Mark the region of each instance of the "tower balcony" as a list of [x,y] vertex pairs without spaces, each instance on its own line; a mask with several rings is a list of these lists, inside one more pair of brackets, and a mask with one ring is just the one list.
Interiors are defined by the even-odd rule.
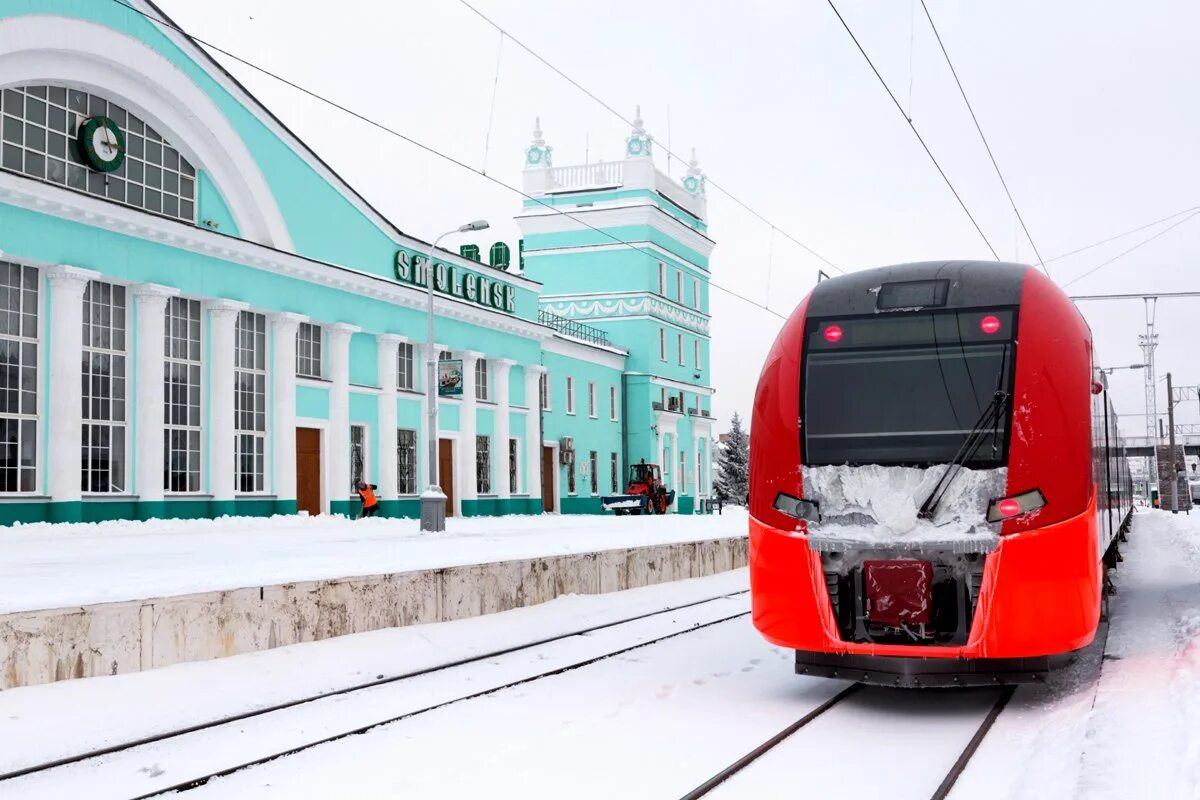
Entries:
[[651,191],[701,221],[706,221],[707,203],[702,188],[695,192],[689,191],[682,182],[657,169],[652,159],[645,157],[635,157],[617,161],[565,166],[548,166],[529,168],[524,171],[524,192],[535,198],[574,194],[642,189]]

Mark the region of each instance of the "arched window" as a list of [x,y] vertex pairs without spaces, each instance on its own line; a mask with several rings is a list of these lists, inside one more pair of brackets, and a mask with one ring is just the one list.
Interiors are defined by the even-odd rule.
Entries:
[[[103,98],[77,90],[53,86],[30,86],[5,89],[0,96],[0,165],[6,171],[60,185],[163,216],[194,223],[196,218],[196,169],[142,119]],[[117,168],[107,171],[95,168],[79,142],[80,128],[96,118],[107,118],[117,128],[112,140],[123,142],[123,155]]]

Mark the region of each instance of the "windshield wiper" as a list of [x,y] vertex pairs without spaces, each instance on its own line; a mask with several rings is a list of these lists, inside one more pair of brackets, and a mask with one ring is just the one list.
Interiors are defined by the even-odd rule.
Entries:
[[1005,408],[1009,396],[1007,392],[997,390],[988,406],[984,410],[931,492],[921,506],[918,517],[922,519],[932,519],[941,501],[964,464],[973,458],[990,434],[992,438],[993,451],[997,446],[997,439]]

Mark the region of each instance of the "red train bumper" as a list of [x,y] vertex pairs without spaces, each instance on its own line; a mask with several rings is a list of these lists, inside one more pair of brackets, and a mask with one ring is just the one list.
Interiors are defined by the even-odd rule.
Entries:
[[1085,513],[1056,524],[1002,537],[997,550],[986,557],[982,584],[967,642],[961,646],[936,646],[854,643],[841,640],[827,593],[819,552],[811,550],[804,536],[770,527],[751,517],[749,552],[753,623],[766,639],[776,645],[802,651],[860,656],[881,656],[929,659],[1018,659],[1066,653],[1087,646],[1094,637],[1099,618],[1102,569],[1097,543],[1097,519],[1094,499]]

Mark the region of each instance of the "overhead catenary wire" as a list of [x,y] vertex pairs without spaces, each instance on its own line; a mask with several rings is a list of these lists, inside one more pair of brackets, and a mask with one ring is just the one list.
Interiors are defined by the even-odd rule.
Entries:
[[943,41],[930,13],[925,0],[919,0],[924,12],[962,97],[991,162],[1002,185],[1015,215],[1033,250],[1043,271],[1049,276],[1049,272],[1041,256],[1038,248],[1019,210],[985,135]]
[[[584,86],[481,11],[467,0],[458,1],[488,24],[505,35],[509,40],[627,125],[632,127],[634,123],[610,104]],[[841,274],[846,274],[845,270],[770,220],[709,176],[706,176],[708,186],[718,191],[734,203],[796,245]],[[663,148],[667,155],[685,165],[689,162],[671,150],[669,144]]]
[[906,122],[947,186],[996,260],[1000,260],[997,252],[936,158],[913,122],[911,117],[907,114],[893,92],[832,0],[826,1],[886,92],[894,105]]
[[1185,214],[1200,210],[1200,206],[1193,206],[1188,208],[1178,211],[1156,220],[1084,246],[1068,252],[1046,259],[1046,263],[1050,263],[1076,255],[1152,227]]
[[1065,288],[1109,265],[1194,218],[1200,214],[1200,210],[1196,210],[1191,214],[1176,222],[1164,229],[1148,237],[1132,247],[1061,285]]
[[[125,0],[110,0],[115,3],[159,25],[177,32],[202,45],[322,103],[403,141],[462,169],[469,171],[550,211],[565,217],[621,245],[653,258],[658,258],[654,253],[619,237],[547,202],[455,158],[431,146],[272,71],[219,46],[190,34],[169,20],[150,14],[135,7]],[[738,292],[709,280],[708,286],[762,310],[782,320],[787,320],[786,316]]]

